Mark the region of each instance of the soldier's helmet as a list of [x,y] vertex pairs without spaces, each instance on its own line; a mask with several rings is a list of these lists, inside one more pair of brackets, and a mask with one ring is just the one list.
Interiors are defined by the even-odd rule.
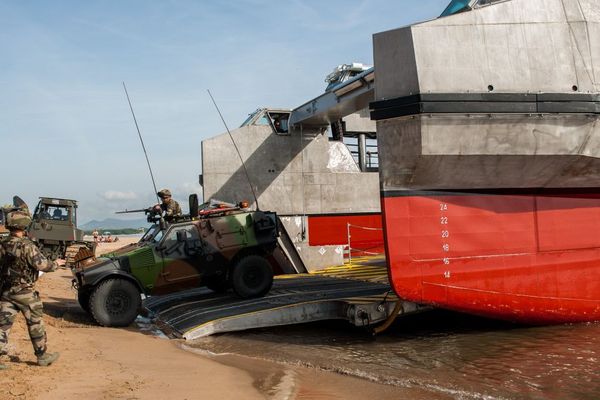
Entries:
[[28,227],[32,220],[28,212],[23,210],[16,210],[10,212],[6,215],[6,219],[5,226],[10,229],[17,229],[24,230]]
[[161,199],[168,196],[169,197],[171,197],[172,196],[170,190],[166,189],[161,189],[157,194]]

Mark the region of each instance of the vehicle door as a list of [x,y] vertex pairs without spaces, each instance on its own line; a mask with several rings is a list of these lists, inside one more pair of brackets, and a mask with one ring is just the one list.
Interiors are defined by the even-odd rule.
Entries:
[[200,286],[203,273],[202,264],[202,258],[203,250],[197,226],[193,223],[184,224],[172,225],[163,236],[157,250],[162,258],[163,266],[156,283],[154,291],[155,294],[163,294],[175,292]]

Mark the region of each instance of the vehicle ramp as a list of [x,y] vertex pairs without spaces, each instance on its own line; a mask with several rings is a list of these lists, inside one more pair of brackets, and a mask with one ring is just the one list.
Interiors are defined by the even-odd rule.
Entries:
[[273,256],[281,268],[284,274],[296,274],[307,273],[308,271],[295,245],[289,235],[283,223],[279,219],[279,230],[278,245],[274,251]]
[[[156,325],[169,336],[191,340],[219,333],[245,330],[249,329],[337,319],[346,320],[357,326],[369,326],[386,320],[400,301],[390,290],[385,267],[377,265],[346,265],[311,274],[285,275],[276,277],[272,289],[265,297],[252,299],[242,299],[230,292],[223,294],[216,294],[205,287],[163,296],[150,297],[144,301],[144,310],[148,316],[152,317]],[[420,307],[416,304],[403,301],[401,309],[404,314],[420,311]]]

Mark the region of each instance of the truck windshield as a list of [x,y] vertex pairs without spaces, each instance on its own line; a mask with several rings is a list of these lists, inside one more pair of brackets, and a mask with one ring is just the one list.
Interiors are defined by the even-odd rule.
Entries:
[[70,207],[66,206],[50,204],[44,204],[40,203],[36,208],[36,210],[34,214],[36,219],[41,220],[64,221],[68,221],[74,224],[74,213],[72,212]]
[[158,242],[162,237],[163,232],[158,224],[155,224],[150,227],[142,237],[140,240],[140,243],[149,242]]

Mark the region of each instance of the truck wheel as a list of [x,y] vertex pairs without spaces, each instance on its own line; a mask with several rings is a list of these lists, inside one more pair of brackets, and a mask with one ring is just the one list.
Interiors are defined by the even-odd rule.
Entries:
[[84,311],[90,313],[90,297],[91,293],[90,290],[83,290],[83,289],[78,291],[77,298],[78,302]]
[[141,307],[141,298],[140,293],[135,285],[127,280],[117,278],[103,281],[96,288],[91,295],[89,302],[89,307],[94,318],[99,325],[110,327],[122,327],[130,325],[136,319]]
[[268,261],[263,257],[256,255],[250,255],[240,259],[234,266],[231,273],[231,284],[236,294],[243,298],[260,297],[265,295],[271,288],[273,281],[273,271]]
[[226,292],[229,288],[230,286],[228,281],[223,277],[210,277],[212,278],[207,278],[204,283],[206,287],[213,291],[217,293],[222,293]]

